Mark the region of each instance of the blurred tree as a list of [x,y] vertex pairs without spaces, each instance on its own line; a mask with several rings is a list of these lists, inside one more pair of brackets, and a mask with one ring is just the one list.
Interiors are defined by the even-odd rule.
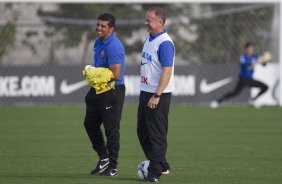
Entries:
[[270,31],[274,5],[262,5],[258,7],[254,4],[193,4],[189,3],[161,4],[87,4],[58,4],[58,11],[50,12],[45,12],[41,9],[38,10],[38,15],[42,17],[50,16],[52,17],[70,19],[79,22],[78,20],[89,21],[89,24],[74,24],[59,22],[46,21],[47,24],[55,28],[54,33],[60,32],[63,36],[58,41],[57,46],[63,45],[67,47],[76,47],[81,41],[83,35],[86,35],[85,52],[88,50],[89,43],[95,39],[95,29],[96,25],[92,25],[100,14],[104,12],[109,12],[115,15],[119,24],[117,28],[117,33],[125,45],[127,54],[130,54],[141,50],[143,45],[142,40],[146,38],[132,39],[134,43],[128,44],[127,40],[135,35],[144,27],[143,23],[146,10],[153,6],[159,6],[165,9],[168,19],[167,24],[167,28],[174,41],[178,57],[187,62],[206,63],[212,63],[223,62],[227,63],[238,62],[238,58],[243,46],[246,41],[256,41],[260,52],[262,44],[265,47],[270,41],[270,37],[265,34]]
[[[256,42],[257,51],[261,52],[270,46],[270,37],[265,35],[271,30],[272,17],[274,9],[273,5],[247,9],[246,7],[254,6],[256,5],[247,5],[219,4],[211,4],[210,6],[213,14],[209,17],[200,19],[195,19],[194,22],[199,26],[198,33],[200,35],[198,40],[192,46],[192,50],[197,51],[202,53],[197,54],[201,62],[206,63],[234,63],[238,63],[240,54],[244,51],[244,44],[248,41]],[[233,12],[229,10],[234,10]]]
[[1,58],[4,54],[8,46],[12,45],[14,43],[15,39],[16,28],[14,24],[10,22],[9,22],[4,25],[5,26],[0,26],[0,43],[1,41],[0,48],[0,60],[1,62]]

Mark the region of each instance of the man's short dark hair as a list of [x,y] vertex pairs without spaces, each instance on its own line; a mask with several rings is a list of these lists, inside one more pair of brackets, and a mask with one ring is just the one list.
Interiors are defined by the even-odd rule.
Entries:
[[159,7],[154,7],[150,8],[147,12],[154,12],[155,15],[163,21],[163,24],[165,24],[166,18],[165,12],[163,8]]
[[99,15],[98,20],[107,21],[108,21],[108,23],[109,27],[114,27],[115,29],[115,18],[112,14],[106,13],[102,13],[104,14]]
[[246,49],[252,46],[252,47],[256,45],[252,42],[246,42],[245,46],[245,50]]

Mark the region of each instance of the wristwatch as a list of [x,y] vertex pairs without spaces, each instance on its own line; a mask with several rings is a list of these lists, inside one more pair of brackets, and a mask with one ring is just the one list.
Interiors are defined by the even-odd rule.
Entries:
[[155,98],[160,98],[161,96],[162,95],[158,95],[156,92],[153,96]]

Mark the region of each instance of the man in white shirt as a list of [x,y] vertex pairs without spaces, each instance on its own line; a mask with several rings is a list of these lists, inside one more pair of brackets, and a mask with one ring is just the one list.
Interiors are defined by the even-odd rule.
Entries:
[[148,170],[148,176],[146,179],[147,182],[158,182],[161,174],[168,174],[170,170],[169,165],[166,160],[167,141],[168,121],[168,116],[171,97],[171,93],[174,89],[174,70],[175,48],[172,40],[169,36],[164,28],[165,21],[166,19],[164,10],[159,7],[153,7],[147,11],[145,19],[145,25],[150,34],[146,39],[142,52],[141,69],[141,80],[138,113],[138,119],[137,130],[140,143],[147,159],[151,161]]

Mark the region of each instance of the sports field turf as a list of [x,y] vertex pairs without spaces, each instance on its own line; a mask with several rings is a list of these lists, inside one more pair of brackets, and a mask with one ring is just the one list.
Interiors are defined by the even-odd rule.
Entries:
[[[259,109],[248,107],[224,107],[213,110],[203,107],[172,106],[170,114],[169,138],[168,159],[172,167],[171,175],[161,177],[161,183],[178,184],[282,184],[282,108],[274,107],[266,107]],[[136,133],[136,106],[126,106],[124,110],[121,131],[121,146],[119,172],[119,176],[110,178],[90,176],[89,172],[96,164],[98,158],[91,149],[89,141],[83,126],[84,106],[35,106],[25,107],[1,106],[0,111],[0,184],[7,184],[100,184],[126,184],[143,183],[137,180],[136,171],[137,164],[145,159],[139,145]]]

